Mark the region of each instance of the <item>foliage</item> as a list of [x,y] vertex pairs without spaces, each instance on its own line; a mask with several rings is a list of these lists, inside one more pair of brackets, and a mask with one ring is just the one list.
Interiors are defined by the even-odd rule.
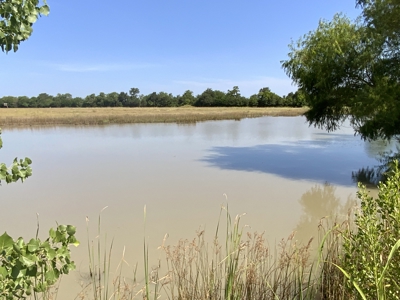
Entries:
[[367,299],[400,299],[400,293],[399,277],[400,271],[400,256],[398,251],[400,235],[400,171],[396,160],[392,171],[386,182],[379,184],[379,193],[377,199],[373,199],[368,193],[365,187],[360,185],[360,190],[358,194],[361,204],[361,210],[356,216],[355,223],[357,231],[355,232],[349,231],[344,234],[345,239],[344,246],[344,257],[342,267],[344,272],[348,275],[350,287],[359,287],[361,293],[365,294]]
[[281,63],[285,71],[304,93],[310,108],[306,115],[308,120],[311,124],[331,130],[337,129],[348,116],[356,132],[364,138],[375,139],[379,137],[390,138],[400,133],[400,46],[400,24],[399,20],[400,2],[396,0],[361,0],[357,2],[363,9],[362,16],[354,22],[340,14],[335,15],[332,21],[321,20],[316,30],[305,35],[296,42],[290,45],[289,59]]
[[120,92],[92,94],[83,98],[79,97],[74,97],[69,93],[53,96],[46,93],[42,93],[35,97],[29,98],[25,96],[13,97],[15,96],[6,96],[0,97],[0,108],[5,107],[5,102],[9,108],[64,107],[178,107],[188,105],[202,107],[300,107],[308,105],[302,92],[290,93],[286,96],[282,97],[274,93],[267,87],[260,89],[259,93],[248,97],[242,95],[238,86],[235,86],[226,92],[209,88],[197,96],[193,95],[193,91],[187,90],[181,95],[174,96],[170,93],[162,92],[154,92],[147,95],[140,94],[139,88],[132,88],[128,92]]
[[43,0],[44,4],[40,6],[39,0],[0,0],[0,46],[3,52],[7,52],[11,50],[17,51],[20,42],[29,38],[33,31],[32,26],[36,21],[40,15],[48,15],[49,11],[49,6],[47,5],[45,0]]
[[[33,162],[28,158],[17,160],[19,159],[15,158],[11,166],[12,167],[7,167],[5,163],[0,163],[0,184],[2,179],[3,180],[4,180],[8,183],[15,182],[19,180],[19,179],[23,182],[26,178],[32,175],[32,170],[30,166],[30,164]],[[1,136],[0,137],[0,150],[2,147],[2,141]],[[1,135],[1,128],[0,130],[0,135]]]
[[281,106],[282,102],[283,99],[274,93],[267,87],[268,88],[264,88],[260,89],[260,90],[257,96],[258,96],[258,106],[260,107],[277,106]]
[[0,236],[0,299],[9,300],[7,299],[24,298],[32,294],[32,289],[34,293],[41,293],[45,292],[53,285],[54,285],[62,274],[68,274],[70,270],[75,269],[74,262],[70,260],[70,252],[69,245],[73,245],[78,246],[79,244],[75,237],[76,230],[74,226],[59,225],[56,229],[50,229],[48,238],[43,242],[37,237],[26,243],[21,237],[14,241],[6,232]]

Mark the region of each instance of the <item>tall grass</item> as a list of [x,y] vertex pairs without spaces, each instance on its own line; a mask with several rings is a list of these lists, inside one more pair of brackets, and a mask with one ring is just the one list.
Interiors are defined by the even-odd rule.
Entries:
[[146,220],[146,207],[144,213],[144,236],[143,243],[144,277],[143,286],[122,276],[122,266],[125,262],[123,256],[115,272],[116,276],[112,278],[110,265],[112,245],[106,247],[106,238],[101,241],[101,213],[99,217],[97,227],[98,234],[95,241],[88,239],[89,265],[90,280],[81,295],[79,299],[181,299],[208,299],[212,300],[227,299],[272,299],[276,300],[297,299],[352,299],[345,287],[345,277],[335,265],[341,263],[340,258],[342,238],[340,232],[348,226],[346,222],[329,227],[327,222],[321,221],[319,249],[314,245],[318,242],[311,239],[304,245],[298,242],[294,233],[274,246],[270,246],[262,233],[244,231],[246,227],[240,225],[243,216],[239,215],[232,219],[227,209],[222,208],[214,235],[209,243],[204,230],[200,230],[193,239],[182,239],[175,245],[168,245],[165,238],[160,248],[165,256],[156,269],[150,270],[150,260],[145,228]]
[[122,271],[124,264],[128,264],[125,260],[125,248],[122,254],[120,261],[114,272],[112,272],[111,265],[111,260],[113,249],[113,239],[108,246],[107,238],[107,234],[104,234],[104,240],[102,240],[101,218],[102,212],[108,207],[104,207],[100,212],[97,223],[97,234],[93,241],[90,239],[89,226],[89,219],[86,217],[87,229],[88,264],[88,271],[89,275],[83,286],[81,293],[75,299],[83,299],[108,300],[112,299],[117,300],[124,300],[133,299],[136,293],[136,267],[134,270],[133,281],[123,277],[122,275]]
[[175,246],[163,246],[166,256],[166,261],[168,268],[168,279],[163,284],[170,299],[314,299],[318,290],[313,284],[315,280],[313,273],[314,262],[310,259],[312,239],[306,245],[299,245],[296,241],[293,234],[286,239],[281,240],[277,247],[270,249],[262,233],[248,233],[244,236],[243,229],[240,225],[241,216],[237,216],[233,222],[227,211],[226,216],[226,231],[221,243],[219,235],[220,222],[218,222],[216,233],[211,244],[207,244],[204,231],[197,232],[197,237],[192,240],[182,240]]

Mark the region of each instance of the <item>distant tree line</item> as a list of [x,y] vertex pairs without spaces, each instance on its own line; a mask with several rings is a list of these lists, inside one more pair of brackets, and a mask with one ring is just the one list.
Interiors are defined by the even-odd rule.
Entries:
[[18,96],[20,97],[8,96],[0,97],[0,107],[21,108],[37,108],[60,107],[177,107],[187,105],[202,107],[280,107],[299,107],[306,106],[305,98],[300,90],[282,97],[272,92],[268,87],[260,89],[258,93],[249,97],[241,96],[239,87],[235,86],[232,89],[225,92],[209,88],[199,95],[195,96],[192,91],[188,90],[181,95],[176,96],[165,92],[153,93],[146,95],[140,94],[139,88],[131,88],[128,93],[124,92],[100,93],[98,95],[92,94],[85,97],[74,97],[69,93],[53,96],[43,92],[36,97]]

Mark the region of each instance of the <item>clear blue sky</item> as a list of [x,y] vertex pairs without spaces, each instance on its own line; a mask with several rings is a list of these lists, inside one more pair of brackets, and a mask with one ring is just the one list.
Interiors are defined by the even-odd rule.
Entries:
[[161,0],[117,0],[113,1],[93,0],[48,0],[51,9],[50,16],[38,19],[31,38],[21,44],[17,53],[0,54],[1,71],[0,76],[0,96],[34,96],[44,92],[49,94],[66,93],[83,97],[89,94],[103,92],[128,92],[131,87],[138,87],[143,94],[163,91],[174,94],[181,94],[188,89],[197,94],[209,88],[225,91],[237,85],[245,97],[258,92],[264,86],[281,96],[297,89],[282,70],[280,61],[287,58],[288,44],[302,35],[316,28],[320,19],[331,19],[336,12],[343,12],[354,20],[361,10],[355,7],[355,0]]

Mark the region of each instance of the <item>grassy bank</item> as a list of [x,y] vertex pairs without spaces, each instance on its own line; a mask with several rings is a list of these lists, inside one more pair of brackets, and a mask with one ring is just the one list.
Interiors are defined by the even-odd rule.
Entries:
[[260,108],[240,107],[226,108],[228,107],[206,108],[199,108],[190,107],[164,108],[24,108],[18,108],[0,109],[0,127],[17,127],[52,125],[93,125],[116,124],[139,123],[169,123],[173,122],[182,123],[191,123],[200,121],[215,120],[239,120],[243,118],[249,118],[265,116],[298,116],[307,111],[307,108],[290,108],[282,107]]

